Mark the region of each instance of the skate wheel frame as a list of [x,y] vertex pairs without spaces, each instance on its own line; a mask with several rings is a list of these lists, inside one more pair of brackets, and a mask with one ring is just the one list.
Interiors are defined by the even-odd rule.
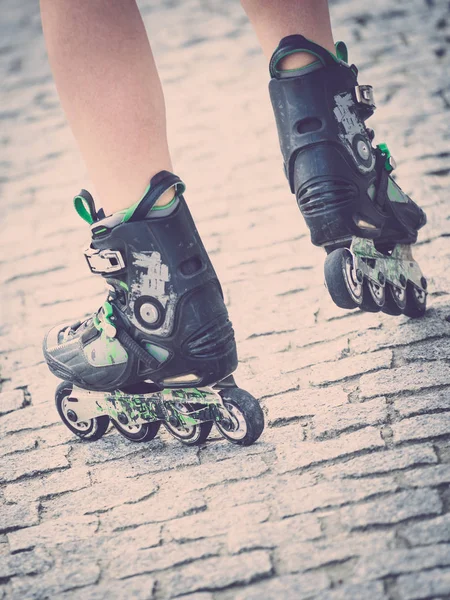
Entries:
[[[56,402],[62,420],[71,431],[80,437],[91,439],[99,439],[105,432],[111,420],[118,431],[129,440],[139,442],[151,440],[155,437],[162,422],[171,435],[187,445],[197,445],[206,441],[214,422],[224,437],[233,443],[249,445],[258,439],[264,427],[264,417],[258,401],[246,392],[236,387],[212,388],[166,389],[150,393],[132,394],[119,391],[111,392],[100,392],[84,390],[64,381],[64,388],[58,388]],[[228,405],[224,402],[225,389]],[[256,418],[256,425],[249,421]]]
[[389,255],[384,254],[376,249],[373,240],[354,237],[350,249],[339,248],[328,255],[325,264],[325,277],[327,287],[333,300],[339,307],[349,309],[358,307],[365,311],[374,312],[381,311],[394,315],[404,314],[411,317],[420,317],[425,313],[427,295],[426,280],[412,254],[411,245],[396,245]]

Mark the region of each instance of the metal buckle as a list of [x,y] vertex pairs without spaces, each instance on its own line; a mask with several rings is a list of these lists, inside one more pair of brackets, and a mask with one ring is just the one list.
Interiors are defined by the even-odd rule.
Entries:
[[125,268],[125,263],[121,254],[120,251],[108,250],[99,250],[89,247],[84,252],[87,261],[90,268],[93,273],[103,273],[107,274],[119,271]]
[[356,85],[355,90],[356,99],[358,104],[362,104],[371,108],[374,109],[376,108],[374,100],[373,90],[372,86],[368,85]]

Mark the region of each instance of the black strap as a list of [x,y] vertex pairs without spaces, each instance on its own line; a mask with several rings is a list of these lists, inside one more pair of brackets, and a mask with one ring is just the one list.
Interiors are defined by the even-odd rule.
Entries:
[[153,370],[159,367],[161,363],[155,358],[149,354],[122,328],[118,328],[117,331],[116,338],[124,347],[128,351],[144,363],[145,366]]
[[138,206],[129,220],[129,222],[141,220],[145,218],[154,205],[164,192],[174,185],[177,188],[181,188],[183,194],[185,187],[183,182],[179,177],[168,171],[161,171],[151,178],[149,189],[140,202]]
[[275,77],[279,72],[277,68],[279,62],[288,55],[299,52],[305,52],[316,56],[324,66],[329,66],[334,65],[339,61],[336,57],[324,48],[301,35],[290,35],[281,40],[270,61],[269,68],[271,77]]

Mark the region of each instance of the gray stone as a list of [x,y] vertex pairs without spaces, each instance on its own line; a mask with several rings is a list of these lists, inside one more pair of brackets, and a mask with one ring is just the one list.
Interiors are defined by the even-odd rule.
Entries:
[[38,504],[28,504],[24,503],[22,504],[3,504],[0,511],[0,533],[24,527],[28,527],[32,525],[36,525],[39,521],[38,510]]
[[311,512],[320,508],[325,508],[347,504],[366,499],[384,492],[396,491],[398,485],[392,477],[385,477],[371,480],[344,480],[328,481],[306,488],[298,490],[294,493],[283,495],[277,506],[279,514],[284,517],[302,513]]
[[377,373],[363,375],[360,381],[360,392],[362,398],[369,398],[381,395],[393,395],[401,392],[408,391],[416,392],[428,388],[437,386],[450,384],[450,370],[447,363],[443,362],[431,362],[422,364],[413,364]]
[[70,448],[56,448],[41,450],[35,450],[28,452],[17,453],[10,456],[7,460],[3,460],[2,472],[0,474],[0,482],[11,482],[24,477],[30,477],[38,474],[42,474],[64,468],[70,466],[67,457]]
[[110,580],[103,581],[94,586],[87,587],[83,587],[81,591],[77,589],[73,591],[64,593],[63,600],[80,600],[80,594],[84,600],[105,600],[106,597],[109,600],[122,600],[125,598],[135,600],[151,600],[154,596],[156,585],[156,580],[151,576],[143,575],[124,581]]
[[438,390],[431,393],[419,396],[415,395],[405,398],[396,398],[394,401],[394,407],[396,412],[403,418],[421,414],[437,410],[448,410],[450,406],[450,390]]
[[6,500],[12,502],[25,501],[23,500],[31,501],[59,494],[70,491],[75,491],[90,485],[90,480],[88,472],[85,468],[76,468],[72,468],[47,475],[10,484],[5,487],[4,492]]
[[350,530],[366,527],[372,525],[384,525],[398,523],[412,517],[432,515],[440,514],[442,510],[442,503],[437,493],[434,490],[422,489],[410,491],[399,492],[390,496],[369,501],[362,504],[341,509],[340,514],[341,521]]
[[368,354],[364,354],[342,359],[338,361],[328,363],[314,366],[308,372],[306,377],[311,384],[316,385],[321,385],[338,381],[373,371],[378,371],[382,369],[387,369],[391,366],[392,360],[392,350],[384,350],[379,352]]
[[441,464],[430,467],[412,471],[406,473],[402,473],[400,477],[401,479],[402,485],[410,487],[436,487],[450,482],[450,465],[446,464]]
[[150,523],[157,523],[184,516],[192,512],[204,510],[206,506],[204,497],[198,492],[189,492],[185,494],[178,490],[178,494],[172,490],[167,493],[159,493],[149,499],[133,504],[117,507],[105,514],[102,518],[102,523],[107,529],[117,530],[122,528]]
[[6,557],[4,561],[0,561],[0,579],[4,579],[16,576],[39,574],[48,570],[52,567],[54,562],[50,554],[44,548],[40,548],[31,552],[24,552],[19,554]]
[[293,575],[289,575],[270,579],[249,587],[242,591],[236,593],[234,597],[235,600],[267,600],[301,600],[313,597],[321,598],[325,591],[330,585],[331,582],[326,573],[322,572]]
[[228,534],[228,548],[230,552],[237,553],[247,550],[266,548],[269,549],[290,541],[314,539],[320,537],[321,533],[321,528],[319,520],[313,515],[299,516],[279,521],[271,521],[258,525],[250,524],[247,526],[244,524],[237,524],[231,528]]
[[8,534],[8,539],[10,546],[12,552],[29,549],[39,545],[54,545],[72,540],[82,540],[90,537],[96,532],[98,525],[98,518],[89,516],[77,516],[68,517],[46,521],[34,527],[30,527]]
[[317,438],[335,436],[347,430],[362,428],[371,425],[377,425],[383,423],[387,418],[387,406],[384,398],[379,398],[363,403],[354,403],[332,408],[332,409],[318,411],[313,420],[314,434]]
[[12,390],[8,392],[4,392],[0,393],[0,416],[13,411],[23,408],[28,403],[25,398],[23,390],[19,389],[17,390]]
[[407,540],[409,544],[414,546],[419,545],[426,545],[444,542],[450,542],[450,514],[447,514],[416,523],[406,524],[405,526],[401,531],[401,537]]
[[308,442],[299,443],[296,448],[285,447],[283,446],[277,448],[278,462],[276,466],[277,470],[282,473],[290,471],[317,463],[321,463],[345,456],[357,453],[364,450],[371,450],[385,446],[378,430],[372,427],[368,427],[363,430],[343,435],[336,439],[324,441]]
[[164,525],[164,538],[169,541],[173,540],[181,542],[225,534],[232,527],[242,527],[253,526],[257,524],[264,523],[270,517],[270,511],[268,505],[252,503],[247,505],[242,505],[230,508],[225,512],[221,510],[214,511],[208,510],[199,514],[191,515],[170,521]]
[[446,413],[429,415],[421,415],[407,419],[401,421],[392,425],[392,429],[395,443],[401,443],[406,441],[428,439],[450,434],[450,412]]
[[79,562],[75,565],[56,567],[43,575],[22,577],[13,579],[12,584],[13,597],[25,600],[39,600],[46,597],[57,597],[61,594],[66,591],[83,588],[96,583],[99,579],[100,575],[100,569],[97,564]]
[[[223,546],[223,542],[217,538],[212,539],[207,539],[182,544],[170,543],[154,548],[138,550],[133,549],[125,553],[121,553],[111,562],[110,571],[112,576],[119,579],[123,579],[147,573],[153,573],[176,567],[178,569],[182,566],[193,562],[212,557],[217,556],[221,553]],[[186,593],[195,590],[185,590]]]
[[168,586],[170,595],[176,597],[186,593],[204,590],[217,590],[225,588],[231,585],[248,584],[257,579],[269,576],[273,569],[270,558],[269,553],[264,551],[255,551],[238,556],[229,557],[225,556],[211,558],[199,561],[189,565],[180,567],[174,572]]
[[326,466],[326,471],[325,475],[327,478],[338,477],[359,477],[387,473],[398,470],[406,469],[413,466],[435,464],[438,460],[435,452],[433,448],[422,446],[414,446],[388,450],[381,450],[350,459],[348,461],[331,466]]
[[355,580],[364,581],[383,578],[396,575],[438,567],[450,566],[450,544],[441,544],[434,546],[430,546],[408,549],[398,549],[386,550],[381,553],[375,553],[371,556],[366,556],[359,559],[355,566],[352,576]]
[[382,582],[362,582],[355,584],[341,585],[329,591],[325,591],[314,597],[318,600],[387,600],[388,596],[384,593],[384,587]]
[[400,600],[419,600],[431,597],[436,598],[440,595],[447,597],[450,593],[450,569],[434,569],[420,573],[400,576],[397,580],[396,587]]

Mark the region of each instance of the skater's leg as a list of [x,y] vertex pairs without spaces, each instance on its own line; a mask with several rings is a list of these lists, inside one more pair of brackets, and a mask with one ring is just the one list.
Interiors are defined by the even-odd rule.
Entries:
[[[334,53],[334,45],[328,6],[328,0],[241,0],[242,5],[248,16],[255,30],[265,56],[269,59],[281,39],[287,36],[295,34],[301,34]],[[314,61],[316,58],[306,53],[297,53],[284,58],[280,66],[284,69],[291,69],[300,68]]]
[[[164,99],[158,74],[143,23],[135,0],[41,0],[41,14],[50,63],[63,107],[102,204],[107,214],[129,207],[141,197],[151,176],[162,170],[171,170],[171,161],[167,142]],[[171,200],[174,193],[169,191],[159,202],[163,203]]]

